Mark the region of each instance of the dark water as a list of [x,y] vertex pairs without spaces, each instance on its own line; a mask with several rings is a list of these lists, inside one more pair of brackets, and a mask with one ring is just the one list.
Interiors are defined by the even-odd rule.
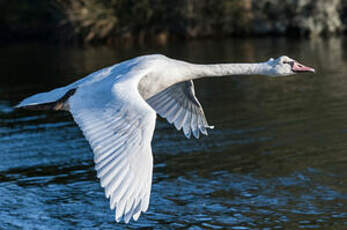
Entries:
[[[0,218],[0,229],[233,229],[347,229],[347,40],[340,39],[305,41],[278,39],[202,41],[179,44],[175,43],[162,47],[153,46],[137,47],[67,47],[39,44],[12,44],[0,48]],[[201,63],[259,61],[286,54],[316,68],[318,72],[314,77],[310,75],[272,79],[252,76],[217,79],[207,79],[196,82],[198,96],[205,109],[209,123],[216,126],[209,136],[196,140],[188,140],[162,119],[158,120],[153,142],[155,164],[150,209],[139,220],[128,225],[116,224],[112,212],[97,179],[93,168],[92,153],[86,141],[68,113],[62,112],[42,112],[14,111],[11,107],[25,97],[37,92],[65,85],[107,65],[145,53],[162,53],[173,57]]]

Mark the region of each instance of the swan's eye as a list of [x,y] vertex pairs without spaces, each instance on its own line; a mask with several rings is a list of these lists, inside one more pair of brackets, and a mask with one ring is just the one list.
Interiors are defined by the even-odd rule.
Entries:
[[288,65],[293,66],[294,62],[295,61],[282,61],[282,64],[290,64]]

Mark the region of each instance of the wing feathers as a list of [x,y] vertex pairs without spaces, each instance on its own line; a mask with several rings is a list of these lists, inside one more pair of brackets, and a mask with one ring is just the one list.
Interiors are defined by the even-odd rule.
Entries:
[[177,130],[181,130],[185,122],[185,119],[186,115],[188,112],[186,108],[188,103],[189,103],[188,101],[184,101],[184,103],[181,109],[181,113],[179,115],[177,119],[177,122],[174,123]]
[[187,81],[185,82],[178,83],[151,97],[152,98],[147,99],[147,103],[151,105],[154,110],[162,117],[167,119],[170,124],[174,124],[177,130],[181,130],[183,126],[184,135],[188,138],[190,138],[192,132],[195,138],[199,138],[199,134],[200,132],[205,135],[207,135],[206,128],[211,128],[207,123],[203,110],[199,102],[195,96],[193,81]]
[[190,128],[191,120],[191,116],[192,114],[190,110],[188,110],[188,111],[185,115],[184,119],[183,130],[184,133],[187,138],[190,138],[191,134],[191,126]]
[[[198,121],[198,119],[197,114],[193,112],[192,114],[191,125],[191,129],[193,134],[196,139],[200,138],[199,137]],[[195,109],[193,108],[192,108],[193,110]]]
[[141,212],[141,200],[139,201],[140,200],[135,198],[135,207],[133,209],[133,215],[132,215],[134,220],[137,221]]
[[110,208],[115,210],[115,220],[119,222],[123,218],[125,222],[129,222],[132,217],[136,221],[139,217],[142,211],[146,211],[148,207],[152,180],[152,160],[151,142],[156,119],[155,112],[142,98],[136,91],[127,89],[121,92],[117,91],[122,89],[108,89],[105,85],[103,91],[103,97],[95,97],[95,89],[86,87],[81,89],[77,89],[75,93],[69,100],[70,110],[76,122],[80,127],[89,142],[94,153],[95,168],[102,187],[104,187],[106,197],[110,199]]
[[199,124],[199,129],[202,134],[207,135],[208,135],[206,128],[206,125],[204,121],[204,118],[200,116],[198,116]]

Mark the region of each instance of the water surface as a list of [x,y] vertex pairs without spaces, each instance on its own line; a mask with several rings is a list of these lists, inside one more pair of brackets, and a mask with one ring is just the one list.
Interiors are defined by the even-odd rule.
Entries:
[[[0,198],[0,229],[200,229],[347,229],[347,42],[343,39],[303,41],[265,38],[253,40],[200,41],[170,44],[166,46],[68,47],[34,43],[14,44],[0,47]],[[161,53],[172,57],[200,63],[265,61],[269,58],[285,54],[316,68],[318,74],[283,78],[271,78],[252,76],[200,80],[196,82],[196,90],[210,124],[217,127],[199,140],[188,139],[162,119],[158,119],[153,141],[154,165],[153,183],[150,207],[147,213],[141,215],[139,221],[127,225],[115,223],[113,214],[96,177],[91,150],[70,115],[65,112],[14,111],[11,107],[27,96],[68,84],[98,69],[132,57],[150,53]]]

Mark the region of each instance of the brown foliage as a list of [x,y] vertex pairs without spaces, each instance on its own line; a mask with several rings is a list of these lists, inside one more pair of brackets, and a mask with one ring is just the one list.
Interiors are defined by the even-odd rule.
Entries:
[[75,40],[87,42],[110,42],[117,40],[143,41],[149,38],[163,43],[172,37],[188,38],[217,37],[236,35],[291,34],[301,35],[314,34],[331,34],[345,30],[347,22],[347,0],[285,0],[281,1],[275,0],[49,0],[45,1],[39,0],[0,0],[0,31],[5,35],[17,34],[24,37],[34,35],[44,37],[49,35],[60,40]]

